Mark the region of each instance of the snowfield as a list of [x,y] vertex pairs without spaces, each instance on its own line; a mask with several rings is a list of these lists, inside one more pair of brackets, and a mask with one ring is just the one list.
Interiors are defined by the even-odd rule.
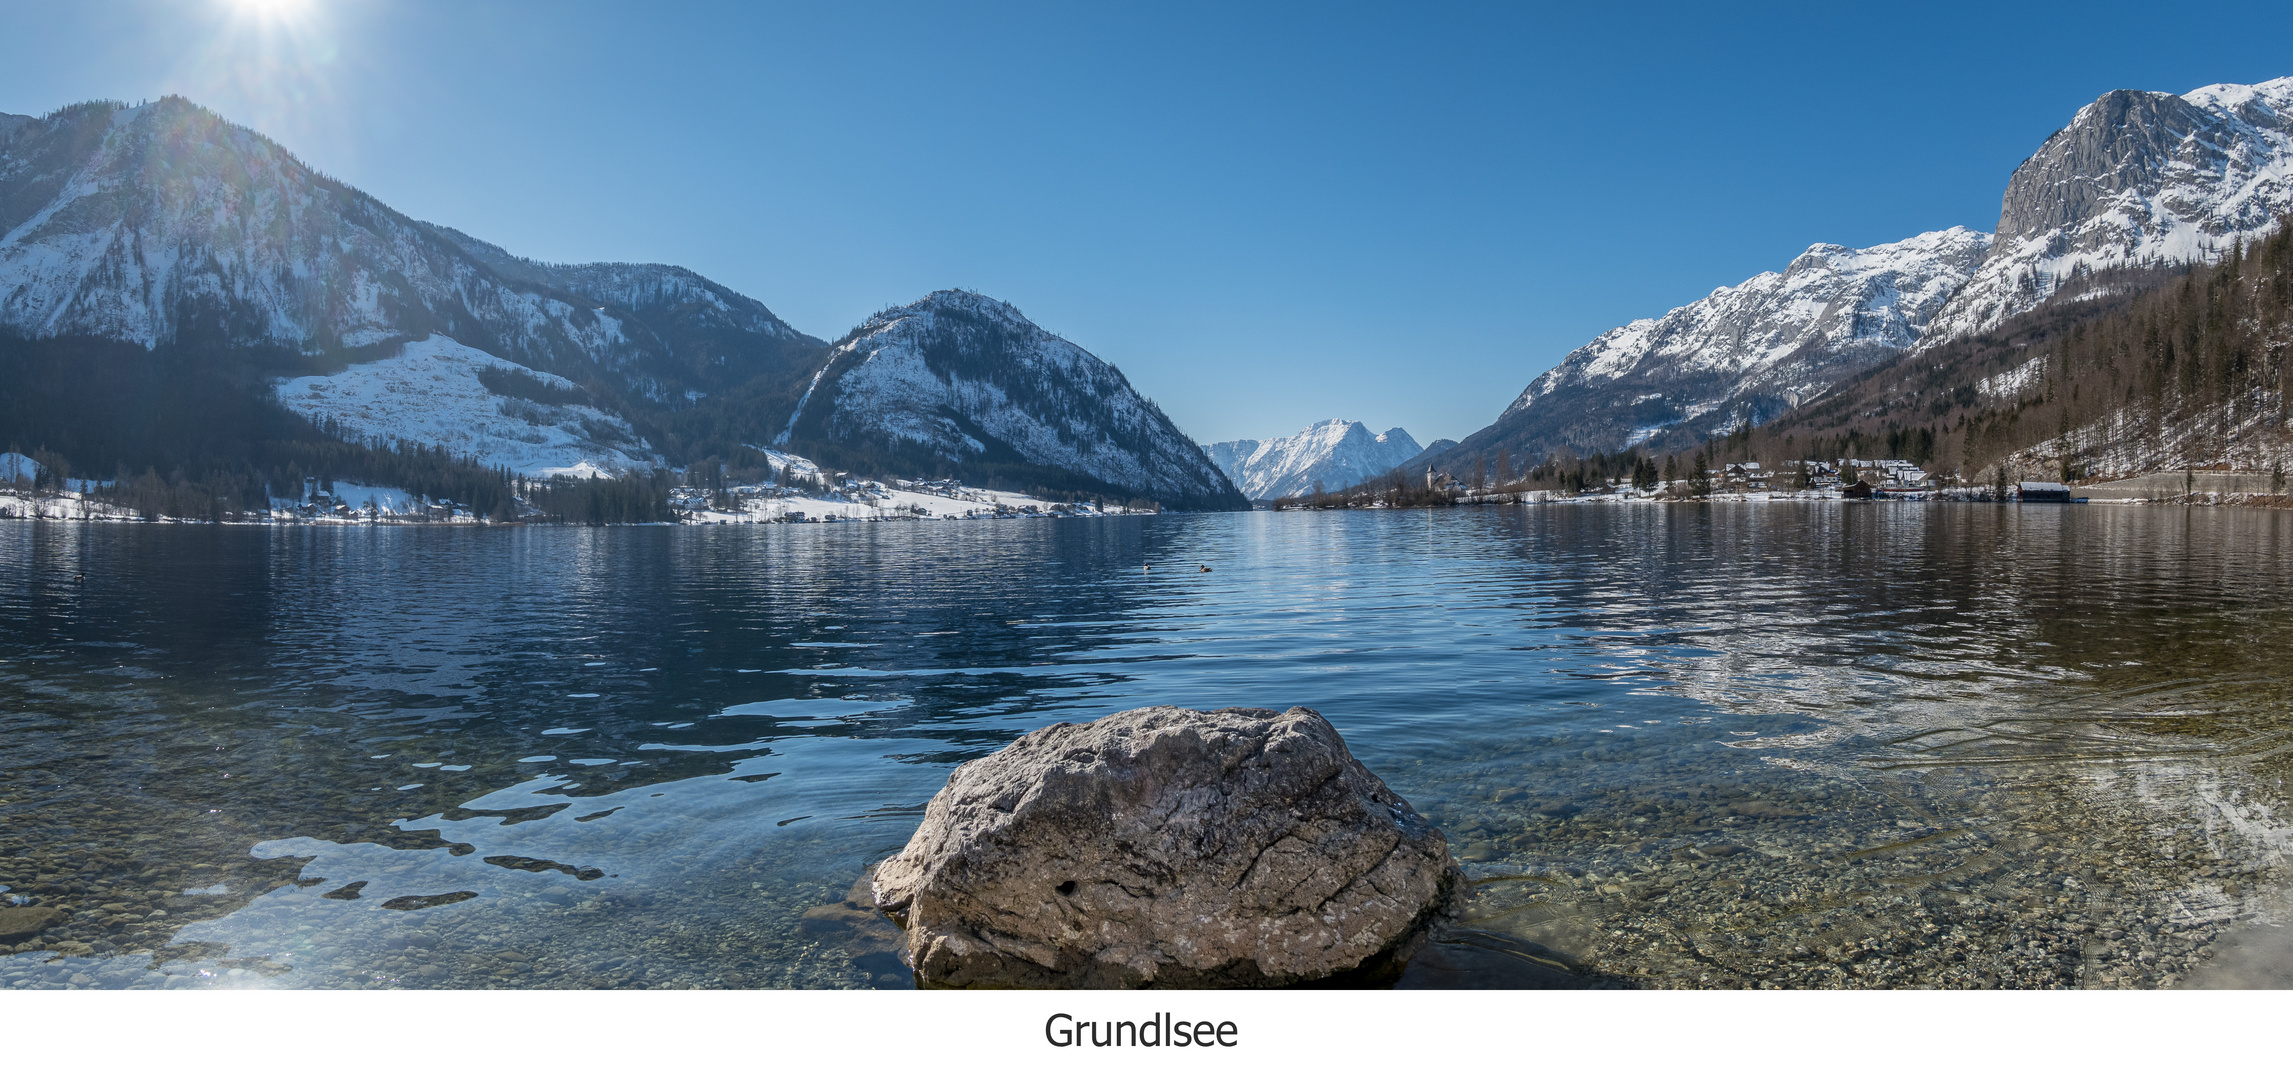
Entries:
[[339,374],[282,380],[276,388],[280,403],[314,421],[340,423],[347,438],[445,446],[449,451],[533,477],[586,477],[628,469],[659,467],[661,460],[623,419],[586,405],[549,405],[495,394],[481,383],[479,373],[489,367],[509,369],[538,380],[554,389],[571,390],[575,384],[558,376],[526,368],[440,335],[407,344],[390,358],[350,366]]
[[[2120,267],[2218,261],[2234,247],[2270,231],[2293,206],[2293,76],[2250,85],[2213,84],[2180,95],[2119,89],[2092,101],[2014,171],[2003,198],[1996,236],[1957,227],[1863,249],[1816,244],[1780,273],[1763,274],[1671,311],[1609,330],[1533,380],[1499,418],[1506,431],[1535,433],[1537,454],[1556,441],[1587,439],[1585,420],[1613,415],[1618,446],[1635,446],[1693,422],[1699,434],[1716,435],[1745,422],[1764,422],[1889,355],[1985,332],[2045,301],[2085,272]],[[1992,398],[2010,397],[2024,387],[2003,377],[1982,388]],[[1670,409],[1649,409],[1649,391],[1661,392]]]
[[36,497],[27,491],[0,489],[0,520],[20,519],[126,521],[137,520],[130,509],[103,502],[96,496],[84,496],[75,489],[59,493],[43,492]]

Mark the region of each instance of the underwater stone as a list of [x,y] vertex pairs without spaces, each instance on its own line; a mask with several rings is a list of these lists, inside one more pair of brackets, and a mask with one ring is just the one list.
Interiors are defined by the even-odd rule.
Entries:
[[56,909],[48,907],[10,907],[0,906],[0,942],[15,941],[38,934],[51,926],[64,921],[65,915]]

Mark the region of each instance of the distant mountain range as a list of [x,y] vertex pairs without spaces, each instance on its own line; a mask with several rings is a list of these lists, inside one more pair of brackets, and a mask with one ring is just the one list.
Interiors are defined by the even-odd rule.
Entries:
[[1375,435],[1361,422],[1333,419],[1319,422],[1296,434],[1267,440],[1235,440],[1205,446],[1210,459],[1247,497],[1260,501],[1311,494],[1317,487],[1333,492],[1387,472],[1419,455],[1423,448],[1399,426]]
[[2071,281],[2112,269],[2210,262],[2268,232],[2293,208],[2293,77],[2252,85],[2213,85],[2183,94],[2115,90],[2085,107],[2014,171],[2007,185],[1996,236],[1958,227],[1861,250],[1817,244],[1779,273],[1766,273],[1665,314],[1606,332],[1539,377],[1491,424],[1439,457],[1437,465],[1458,473],[1503,454],[1520,467],[1555,454],[1589,455],[1638,448],[1661,455],[1784,418],[1897,357],[1984,335],[2045,302]]
[[[792,328],[761,303],[681,267],[650,264],[549,265],[526,260],[453,229],[414,220],[305,166],[271,140],[173,96],[142,106],[88,102],[41,117],[0,116],[0,369],[55,399],[7,409],[0,441],[47,446],[97,467],[241,469],[284,439],[293,419],[264,412],[283,403],[328,438],[396,440],[481,425],[489,431],[448,446],[527,473],[715,459],[760,468],[768,446],[783,446],[831,466],[1214,509],[1246,502],[1172,422],[1109,365],[976,293],[942,292],[878,316],[833,345]],[[190,399],[217,405],[263,435],[233,442],[158,434],[201,425],[176,413]],[[102,371],[115,394],[86,393],[74,376]]]

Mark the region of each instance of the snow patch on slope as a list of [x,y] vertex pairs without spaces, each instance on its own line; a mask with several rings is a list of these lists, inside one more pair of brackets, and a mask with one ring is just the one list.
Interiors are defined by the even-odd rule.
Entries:
[[2019,398],[2023,390],[2035,384],[2044,373],[2047,360],[2046,356],[2038,356],[2008,371],[1985,377],[1977,382],[1977,391],[1983,396],[1997,400],[2011,401]]
[[444,446],[451,452],[530,476],[583,476],[659,465],[659,459],[622,419],[587,405],[547,405],[495,394],[480,382],[481,371],[493,366],[522,373],[559,390],[575,385],[559,376],[523,367],[440,335],[407,344],[389,358],[350,366],[338,374],[285,379],[276,386],[279,401],[313,421],[340,423],[345,438]]

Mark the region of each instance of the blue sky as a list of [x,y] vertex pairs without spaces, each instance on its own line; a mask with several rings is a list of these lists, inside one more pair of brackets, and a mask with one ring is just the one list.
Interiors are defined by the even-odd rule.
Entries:
[[1202,441],[1284,434],[1331,415],[1456,439],[1487,423],[1536,375],[1599,332],[1781,265],[1815,241],[1867,246],[1954,224],[1990,229],[2009,172],[2084,103],[2117,86],[2168,91],[2293,75],[2293,5],[1822,5],[1534,6],[499,4],[388,0],[232,0],[0,1],[0,111],[37,114],[76,100],[183,94],[277,138],[305,160],[414,216],[451,225],[537,259],[677,262],[758,298],[802,330],[832,339],[879,307],[953,285],[989,292],[1115,364]]

